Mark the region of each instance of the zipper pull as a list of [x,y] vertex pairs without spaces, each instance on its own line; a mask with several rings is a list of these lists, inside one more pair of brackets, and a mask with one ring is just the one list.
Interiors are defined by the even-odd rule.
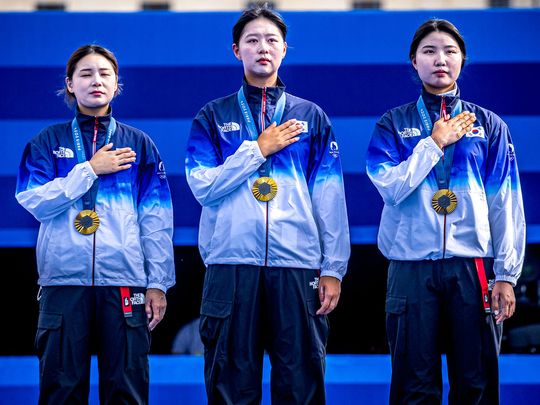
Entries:
[[[449,117],[446,111],[446,102],[444,94],[441,98],[440,117],[441,117],[445,120],[443,121],[448,121],[449,119]],[[445,148],[442,148],[443,154],[442,159],[444,162],[444,156]]]
[[263,87],[262,92],[262,98],[261,103],[262,101],[261,110],[261,130],[264,131],[265,129],[265,123],[266,105],[267,101],[266,92],[266,87]]
[[445,96],[442,96],[441,99],[441,108],[440,117],[444,117],[444,121],[448,121],[450,118],[446,110],[446,103]]
[[92,150],[92,154],[93,156],[96,152],[97,140],[97,138],[99,127],[99,121],[97,115],[95,118],[94,133],[93,132]]

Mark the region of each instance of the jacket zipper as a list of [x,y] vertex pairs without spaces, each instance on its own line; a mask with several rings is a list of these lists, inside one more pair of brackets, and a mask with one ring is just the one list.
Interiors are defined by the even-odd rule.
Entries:
[[[264,266],[266,267],[268,264],[269,239],[269,200],[264,204],[266,204],[266,219],[265,252],[265,257]],[[262,91],[261,108],[261,132],[265,131],[265,119],[267,99],[266,91],[266,87],[263,87]]]
[[[93,236],[92,260],[92,286],[95,286],[95,269],[96,247],[96,232],[94,232],[92,236]],[[96,152],[97,142],[97,138],[99,127],[99,121],[97,115],[95,118],[93,137],[92,144],[92,157]],[[94,205],[92,209],[95,211],[95,202],[94,200]],[[97,196],[96,194],[96,198],[97,200]]]
[[442,258],[445,259],[446,247],[446,232],[447,218],[447,214],[444,214],[443,233],[443,253]]
[[[447,215],[445,212],[444,216],[443,225],[443,249],[442,256],[443,260],[445,258],[446,248],[446,235],[447,219]],[[444,118],[446,122],[449,118],[446,111],[446,105],[445,96],[441,96],[441,100],[440,117],[444,117]],[[442,155],[443,164],[444,166],[444,147],[443,149],[443,157]],[[449,187],[449,177],[447,186]]]

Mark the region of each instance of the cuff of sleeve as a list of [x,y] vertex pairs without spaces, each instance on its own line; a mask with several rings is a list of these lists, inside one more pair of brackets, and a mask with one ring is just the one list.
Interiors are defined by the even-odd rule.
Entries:
[[167,288],[163,285],[158,283],[149,283],[146,288],[149,289],[158,289],[165,293],[167,292]]
[[435,152],[439,158],[443,156],[444,154],[443,152],[435,142],[431,136],[429,136],[423,140],[426,142],[424,143],[425,147]]
[[83,171],[83,172],[88,178],[92,180],[96,180],[98,177],[93,170],[93,169],[89,161],[88,161],[81,163]]
[[257,141],[249,141],[247,142],[251,143],[252,150],[256,159],[260,161],[260,163],[264,163],[266,160],[267,159],[263,156]]
[[337,279],[341,282],[343,277],[343,275],[336,271],[330,270],[322,270],[321,273],[320,277],[327,276],[333,277]]
[[515,287],[517,282],[517,278],[512,276],[504,275],[496,275],[495,280],[496,282],[501,281],[512,283],[510,284],[514,287]]

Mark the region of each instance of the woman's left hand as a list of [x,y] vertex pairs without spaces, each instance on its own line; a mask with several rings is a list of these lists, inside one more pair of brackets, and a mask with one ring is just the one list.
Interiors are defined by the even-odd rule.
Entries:
[[158,289],[154,288],[150,288],[146,290],[145,305],[145,309],[147,316],[150,321],[148,327],[151,332],[163,318],[165,314],[167,304],[166,299],[165,293]]
[[496,323],[499,324],[513,315],[515,311],[515,296],[513,286],[509,282],[501,281],[497,281],[492,292],[492,297],[491,308],[496,320]]
[[341,281],[335,277],[327,276],[321,276],[319,282],[319,297],[321,305],[320,309],[315,313],[318,315],[326,315],[335,309],[338,303],[341,291]]

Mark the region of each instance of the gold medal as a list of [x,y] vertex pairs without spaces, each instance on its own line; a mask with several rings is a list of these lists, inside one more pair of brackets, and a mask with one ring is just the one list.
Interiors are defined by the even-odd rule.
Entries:
[[87,235],[94,233],[98,228],[100,223],[99,218],[96,212],[91,210],[84,210],[79,213],[75,219],[74,224],[77,231],[82,234]]
[[434,195],[432,199],[432,206],[435,211],[439,214],[443,215],[452,213],[456,209],[458,201],[456,196],[451,190],[447,189],[439,189]]
[[259,177],[254,183],[252,187],[252,192],[256,199],[266,202],[272,200],[276,196],[278,188],[276,182],[272,178],[268,177]]

